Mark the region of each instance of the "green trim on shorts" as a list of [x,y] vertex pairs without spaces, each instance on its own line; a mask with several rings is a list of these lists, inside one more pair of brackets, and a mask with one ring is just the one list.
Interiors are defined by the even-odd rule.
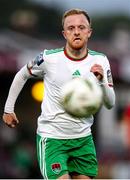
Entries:
[[65,174],[77,173],[83,175],[95,177],[97,175],[98,169],[96,154],[95,147],[93,140],[92,135],[85,137],[74,139],[62,139],[44,138],[40,137],[42,136],[37,135],[37,152],[38,160],[40,168],[42,174],[45,179],[56,179]]

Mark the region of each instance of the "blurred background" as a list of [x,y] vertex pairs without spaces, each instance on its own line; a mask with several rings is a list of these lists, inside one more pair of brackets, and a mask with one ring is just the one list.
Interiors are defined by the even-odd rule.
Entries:
[[1,121],[5,103],[11,83],[16,73],[20,68],[44,49],[51,49],[63,47],[65,42],[61,33],[61,19],[64,11],[73,8],[82,8],[88,12],[92,19],[93,35],[89,43],[89,49],[105,53],[108,57],[111,65],[116,95],[116,106],[111,110],[109,110],[102,108],[95,118],[95,122],[92,128],[99,162],[99,174],[97,178],[126,179],[130,178],[130,0],[114,0],[110,2],[109,0],[86,0],[68,0],[64,1],[58,0],[0,0],[0,83],[0,96],[1,94],[0,103],[0,143],[0,178],[29,178],[36,179],[41,178],[40,171],[37,163],[36,152],[35,138],[37,123],[37,118],[40,113],[40,97],[36,100],[33,95],[36,94],[35,89],[38,82],[41,88],[41,83],[36,79],[29,80],[26,84],[17,100],[15,111],[21,123],[14,129],[9,128]]

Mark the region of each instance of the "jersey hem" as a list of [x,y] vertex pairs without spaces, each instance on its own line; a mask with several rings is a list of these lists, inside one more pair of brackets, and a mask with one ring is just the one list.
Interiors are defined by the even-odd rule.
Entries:
[[58,136],[46,135],[42,133],[37,132],[37,134],[44,138],[48,138],[61,139],[75,139],[79,138],[86,137],[92,134],[91,132],[88,133],[83,135],[77,136],[78,135],[68,136],[63,136],[65,137],[61,136]]

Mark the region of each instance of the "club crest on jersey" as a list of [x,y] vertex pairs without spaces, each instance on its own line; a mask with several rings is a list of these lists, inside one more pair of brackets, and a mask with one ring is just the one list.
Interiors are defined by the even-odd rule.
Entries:
[[61,164],[59,163],[55,163],[51,165],[51,167],[52,171],[56,174],[59,174],[61,171]]
[[38,55],[34,61],[34,64],[37,64],[38,66],[44,61],[43,58],[43,53],[40,53],[40,55]]

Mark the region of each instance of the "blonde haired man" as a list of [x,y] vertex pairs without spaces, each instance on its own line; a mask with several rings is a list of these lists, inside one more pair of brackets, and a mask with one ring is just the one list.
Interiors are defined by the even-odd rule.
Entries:
[[62,21],[63,35],[66,40],[65,48],[50,50],[45,50],[38,55],[35,60],[31,61],[20,70],[16,75],[10,88],[9,94],[5,106],[5,111],[3,115],[3,119],[6,124],[11,127],[15,127],[19,121],[18,120],[14,112],[14,108],[15,102],[23,86],[30,77],[37,76],[43,77],[45,88],[45,95],[44,100],[42,103],[42,111],[40,117],[38,118],[37,137],[37,148],[39,165],[42,174],[45,179],[89,179],[94,177],[97,175],[98,169],[95,148],[91,132],[91,127],[94,121],[93,116],[87,118],[77,119],[66,113],[59,103],[60,93],[61,87],[77,75],[87,79],[90,75],[96,77],[103,90],[104,98],[104,105],[109,109],[113,107],[115,102],[115,95],[113,87],[112,77],[109,62],[107,58],[104,54],[89,50],[87,46],[89,38],[91,37],[92,31],[90,18],[85,11],[78,9],[72,9],[64,13]]

